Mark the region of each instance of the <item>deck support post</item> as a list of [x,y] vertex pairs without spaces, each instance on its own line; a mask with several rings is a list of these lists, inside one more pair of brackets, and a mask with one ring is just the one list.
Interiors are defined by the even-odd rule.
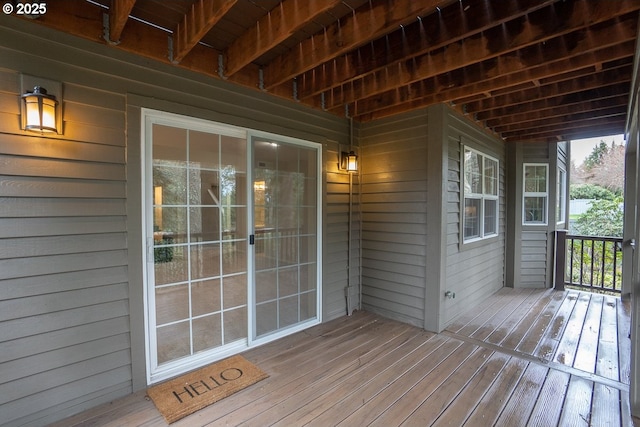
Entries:
[[554,289],[559,290],[565,290],[565,280],[566,258],[567,251],[566,250],[566,240],[567,230],[555,230],[555,266],[554,285]]

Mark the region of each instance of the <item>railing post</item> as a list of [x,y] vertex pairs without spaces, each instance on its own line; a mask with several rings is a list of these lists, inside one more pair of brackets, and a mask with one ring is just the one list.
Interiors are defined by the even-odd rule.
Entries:
[[555,267],[555,281],[554,288],[557,290],[565,290],[565,280],[566,258],[566,240],[567,230],[556,230],[555,233],[555,250],[555,260],[556,264]]

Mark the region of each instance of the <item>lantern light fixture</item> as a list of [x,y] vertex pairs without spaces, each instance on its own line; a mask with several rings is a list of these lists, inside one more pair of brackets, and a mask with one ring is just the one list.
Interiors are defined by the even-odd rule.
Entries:
[[58,102],[55,96],[48,94],[46,89],[39,86],[35,86],[32,92],[28,92],[22,95],[23,109],[23,129],[35,132],[44,133],[58,133],[57,122],[57,112]]
[[340,169],[350,172],[356,172],[358,169],[358,157],[353,150],[348,153],[346,152],[341,152],[340,165]]

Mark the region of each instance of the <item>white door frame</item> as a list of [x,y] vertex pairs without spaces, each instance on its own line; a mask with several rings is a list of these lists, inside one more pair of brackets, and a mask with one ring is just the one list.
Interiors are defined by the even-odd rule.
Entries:
[[[322,151],[321,144],[275,134],[251,130],[221,123],[145,108],[141,108],[141,178],[143,258],[145,266],[142,270],[143,274],[143,283],[147,384],[150,385],[231,355],[236,354],[248,348],[264,344],[307,328],[322,322]],[[155,329],[155,294],[149,290],[150,283],[154,283],[154,249],[152,233],[153,223],[153,203],[152,192],[146,187],[153,182],[152,153],[152,141],[146,139],[151,137],[149,130],[154,123],[181,128],[246,138],[247,156],[247,236],[254,233],[253,202],[253,160],[252,139],[261,137],[278,140],[285,143],[314,148],[317,154],[317,186],[316,193],[317,215],[317,278],[316,318],[275,332],[265,337],[256,338],[254,329],[255,307],[255,290],[254,245],[248,245],[247,258],[247,304],[248,327],[247,339],[233,343],[220,349],[215,349],[169,362],[159,367],[157,360],[157,345]]]

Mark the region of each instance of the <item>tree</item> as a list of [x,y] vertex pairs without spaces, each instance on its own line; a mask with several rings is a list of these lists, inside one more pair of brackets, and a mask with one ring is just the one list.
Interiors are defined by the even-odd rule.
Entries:
[[570,190],[570,200],[579,199],[595,199],[614,200],[618,195],[612,191],[599,185],[593,184],[581,184],[577,185],[571,185]]
[[624,171],[625,149],[623,144],[616,145],[614,140],[610,148],[605,141],[602,141],[594,147],[591,153],[579,167],[571,169],[572,177],[572,184],[594,184],[612,191],[617,195],[622,195],[624,186]]
[[575,226],[576,234],[588,236],[597,236],[622,237],[623,219],[622,198],[616,198],[613,200],[595,200],[587,211],[576,220]]
[[590,155],[584,160],[584,165],[587,171],[592,170],[595,166],[600,165],[604,157],[608,152],[608,147],[606,143],[601,140],[600,144],[596,145],[593,149]]
[[610,149],[601,157],[600,162],[591,169],[591,174],[590,181],[610,190],[618,195],[622,195],[624,184],[624,173],[625,147],[614,143]]

